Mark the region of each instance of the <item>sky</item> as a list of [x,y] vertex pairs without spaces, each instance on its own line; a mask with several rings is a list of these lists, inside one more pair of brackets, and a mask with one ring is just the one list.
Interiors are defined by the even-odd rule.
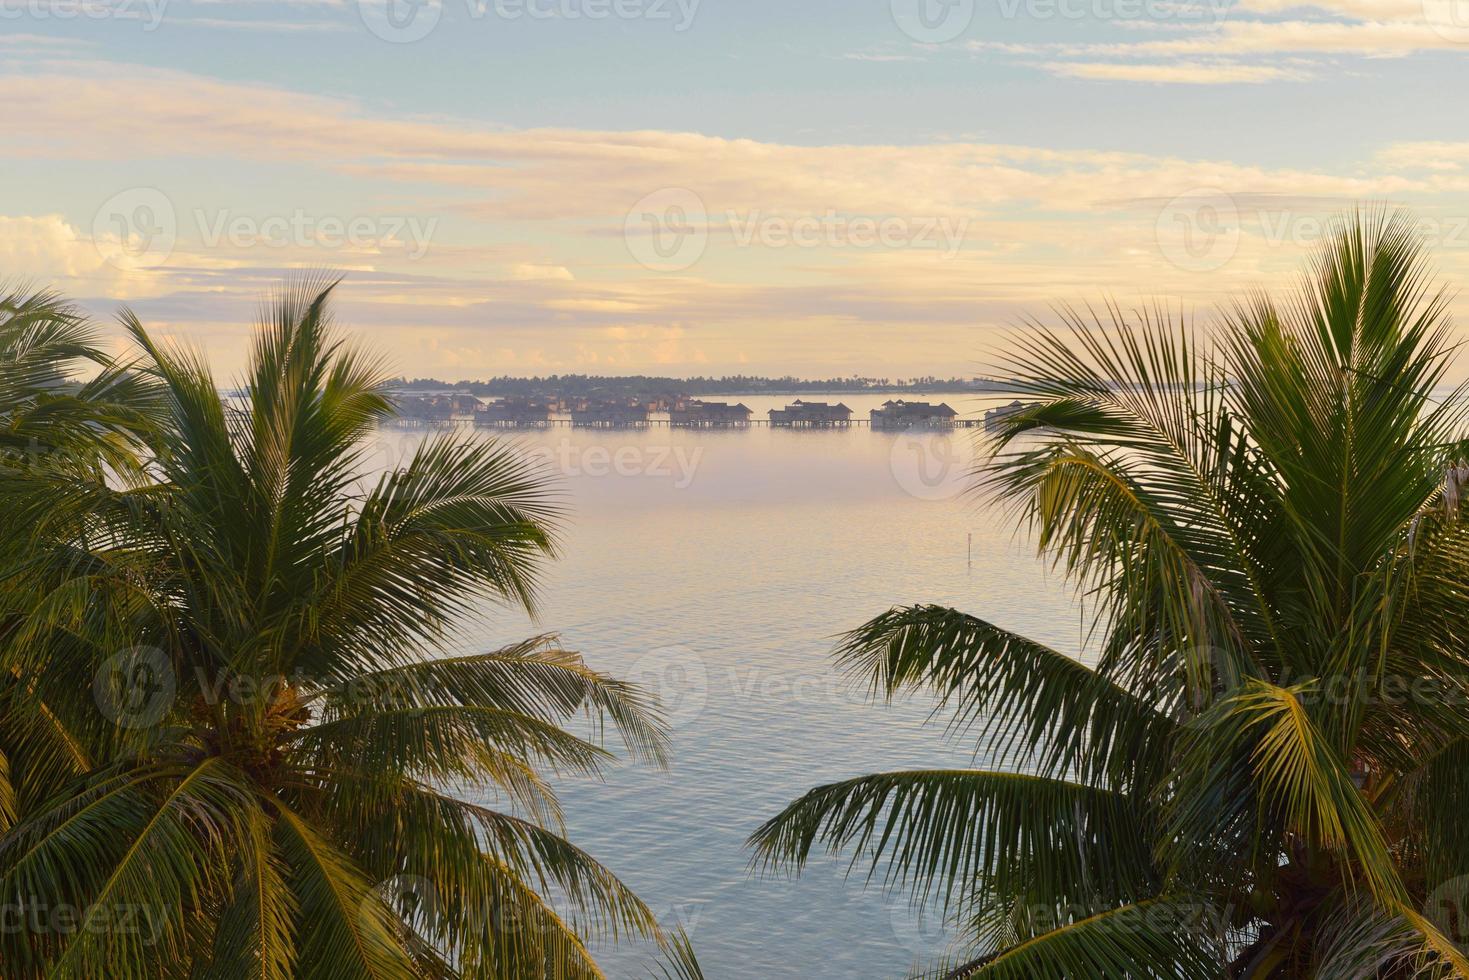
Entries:
[[[1287,290],[1337,216],[1364,204],[1410,209],[1447,288],[1469,284],[1469,117],[1460,104],[1469,72],[1469,0],[471,0],[0,0],[0,279],[63,292],[107,325],[126,306],[157,332],[201,346],[223,379],[239,370],[260,305],[280,283],[313,274],[342,275],[335,306],[344,328],[382,352],[396,373],[454,379],[567,372],[901,377],[984,374],[1008,339],[1061,304],[1161,302],[1204,325],[1222,304],[1253,289]],[[1469,294],[1452,301],[1459,323],[1469,325]]]

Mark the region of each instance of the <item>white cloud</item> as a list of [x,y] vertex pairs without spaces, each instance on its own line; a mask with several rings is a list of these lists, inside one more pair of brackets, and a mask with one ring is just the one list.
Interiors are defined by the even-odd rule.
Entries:
[[628,209],[654,190],[688,187],[714,218],[839,213],[911,217],[967,216],[987,220],[1000,212],[1022,212],[1039,204],[1052,211],[1103,212],[1144,185],[1165,196],[1203,185],[1239,187],[1258,193],[1304,193],[1356,198],[1410,192],[1416,182],[1391,173],[1379,176],[1262,168],[1216,160],[966,142],[919,145],[794,145],[663,131],[498,130],[481,124],[374,118],[353,102],[162,71],[108,66],[108,70],[0,75],[0,100],[29,109],[9,122],[0,155],[114,161],[173,157],[287,162],[421,187],[448,186],[475,196],[445,206],[459,214],[497,220],[589,222],[619,237]]
[[251,20],[205,17],[178,18],[172,23],[176,26],[267,33],[347,33],[353,29],[346,23],[323,21],[290,21],[274,19]]
[[1223,62],[1210,63],[1184,62],[1149,64],[1059,61],[1045,63],[1044,69],[1059,76],[1102,80],[1208,85],[1227,84],[1257,84],[1275,81],[1304,80],[1310,76],[1302,71],[1274,66]]
[[[92,42],[76,38],[28,33],[0,34],[0,55],[8,59],[37,58],[49,58],[75,53],[92,46]],[[0,12],[16,9],[8,0],[0,0]],[[0,13],[0,20],[4,19],[3,13]]]
[[1092,53],[1137,56],[1196,55],[1259,55],[1288,53],[1347,54],[1381,57],[1396,57],[1434,49],[1465,51],[1464,44],[1436,30],[1420,17],[1418,21],[1403,21],[1344,23],[1317,21],[1230,21],[1215,28],[1172,39],[1110,45],[1088,45],[1083,49]]
[[[59,49],[77,46],[84,43],[75,39],[46,35],[22,33],[0,35],[0,48],[19,47],[24,46],[49,49]],[[0,2],[0,10],[15,9],[9,4]]]
[[1364,21],[1423,20],[1426,3],[1438,3],[1442,0],[1236,0],[1230,12],[1244,11],[1262,14],[1282,14],[1295,11],[1315,11],[1323,14]]
[[84,236],[57,214],[34,217],[18,217],[0,216],[0,267],[7,278],[49,278],[58,276],[72,278],[95,272],[103,263],[102,257],[93,246],[90,238]]
[[1398,171],[1435,171],[1446,174],[1469,170],[1469,142],[1412,141],[1395,144],[1378,153],[1375,159],[1377,164],[1381,167]]
[[[798,145],[662,131],[505,130],[474,122],[378,117],[358,103],[159,70],[58,64],[41,71],[0,75],[0,98],[29,109],[8,121],[0,156],[66,160],[80,170],[93,158],[99,199],[123,189],[105,183],[117,168],[136,175],[153,159],[269,161],[282,183],[271,190],[278,207],[311,209],[320,202],[290,198],[290,187],[320,186],[325,172],[366,212],[388,200],[395,212],[440,221],[431,248],[416,262],[388,249],[364,254],[308,248],[210,247],[192,230],[192,205],[174,188],[179,240],[166,264],[150,271],[108,268],[87,237],[92,215],[0,218],[0,275],[33,277],[88,296],[136,298],[146,319],[207,336],[211,350],[238,351],[257,296],[293,268],[355,267],[343,291],[343,318],[412,370],[491,373],[507,348],[547,370],[575,370],[596,363],[626,366],[728,364],[755,346],[767,353],[752,368],[822,373],[870,369],[875,351],[892,351],[894,335],[904,339],[892,371],[924,371],[978,345],[975,330],[993,330],[1055,300],[1160,294],[1203,306],[1231,291],[1285,280],[1312,244],[1310,217],[1356,200],[1451,201],[1469,212],[1469,144],[1437,143],[1389,146],[1371,160],[1318,168],[1258,167],[1232,159],[962,142],[915,145]],[[695,266],[666,276],[637,265],[622,234],[632,204],[661,188],[688,188],[700,198],[703,226],[728,232],[728,219],[879,216],[964,222],[964,247],[950,256],[937,249],[741,246],[733,233],[713,234]],[[1208,275],[1175,265],[1159,244],[1159,225],[1172,197],[1211,187],[1235,202],[1243,222],[1238,254]],[[1468,242],[1444,250],[1449,259],[1469,266]],[[1197,65],[1216,73],[1231,62],[1200,60]],[[1155,199],[1136,201],[1140,186]]]
[[[1462,22],[1461,0],[1239,0],[1214,23],[1192,23],[1185,20],[1119,19],[1113,26],[1147,32],[1148,39],[1082,43],[1033,43],[967,42],[967,50],[980,55],[1042,58],[1036,65],[1053,74],[1074,78],[1191,84],[1218,84],[1298,81],[1331,73],[1333,57],[1399,58],[1424,52],[1469,53],[1469,22]],[[1289,55],[1305,63],[1283,68],[1279,60]]]
[[45,214],[36,216],[0,216],[0,279],[56,286],[71,292],[93,292],[120,298],[154,295],[161,284],[136,263],[129,263],[125,250],[118,248],[115,240],[104,241],[99,248],[89,233],[72,225],[61,215]]
[[564,266],[542,265],[526,263],[519,263],[511,266],[508,271],[509,278],[516,281],[558,280],[567,281],[574,279],[572,272]]
[[924,59],[915,54],[867,51],[855,51],[842,54],[843,60],[850,60],[879,63],[920,61]]

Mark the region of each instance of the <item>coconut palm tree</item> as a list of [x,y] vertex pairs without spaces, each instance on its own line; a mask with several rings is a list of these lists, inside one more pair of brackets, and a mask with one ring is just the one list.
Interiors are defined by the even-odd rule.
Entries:
[[[97,329],[78,311],[51,292],[16,289],[0,294],[0,498],[7,499],[25,475],[43,472],[68,479],[99,480],[106,473],[135,477],[139,469],[140,434],[154,424],[160,405],[156,384],[103,352]],[[10,710],[26,681],[0,660],[0,833],[9,827],[25,809],[85,770],[86,760],[77,739],[44,704],[29,700],[22,710]],[[0,643],[41,600],[40,594],[12,576],[0,588]],[[10,520],[0,525],[0,567],[23,569],[34,554],[31,531]],[[92,376],[77,381],[83,371]]]
[[[5,706],[13,715],[42,704],[72,732],[82,775],[28,808],[0,839],[0,900],[24,928],[0,930],[5,977],[233,978],[598,977],[589,938],[660,935],[652,913],[609,871],[563,837],[551,774],[598,774],[612,758],[600,734],[609,725],[632,756],[659,764],[666,746],[655,708],[638,690],[596,671],[547,636],[477,655],[441,657],[488,601],[533,608],[540,566],[553,553],[558,511],[543,475],[500,443],[439,436],[374,481],[366,472],[368,435],[392,413],[379,363],[335,334],[328,310],[330,287],[307,283],[278,297],[257,333],[240,399],[224,398],[198,352],[159,342],[127,314],[141,369],[161,390],[163,422],[142,434],[146,477],[82,479],[41,469],[6,482],[7,519],[30,535],[30,557],[4,571],[31,603],[7,632],[4,656],[29,682]],[[565,727],[580,716],[589,727],[581,736]]]
[[1469,684],[1469,525],[1462,516],[1464,388],[1436,398],[1452,354],[1442,293],[1431,291],[1416,238],[1404,217],[1354,218],[1321,251],[1299,292],[1283,301],[1258,294],[1225,312],[1209,343],[1165,312],[1064,312],[1064,329],[1035,328],[1007,365],[1030,407],[1007,418],[978,481],[1032,531],[1042,553],[1072,579],[1096,614],[1086,662],[975,616],[937,605],[891,609],[845,637],[837,662],[885,697],[916,688],[932,691],[987,762],[987,768],[881,773],[814,788],[760,828],[751,841],[770,869],[799,869],[815,849],[846,849],[890,885],[948,908],[970,949],[946,975],[971,978],[1353,978],[1469,976],[1453,912],[1469,909]]
[[[128,465],[136,462],[132,434],[149,423],[150,414],[157,409],[155,386],[125,363],[112,360],[101,348],[99,333],[84,315],[52,292],[14,289],[0,293],[0,462],[7,470],[46,463],[56,466]],[[90,371],[93,377],[75,381],[78,372]]]

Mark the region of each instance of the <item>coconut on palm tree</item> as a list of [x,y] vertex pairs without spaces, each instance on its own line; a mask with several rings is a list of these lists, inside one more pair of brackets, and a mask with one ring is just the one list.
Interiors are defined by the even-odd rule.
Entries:
[[131,316],[124,319],[139,352],[134,372],[158,390],[162,417],[134,430],[143,464],[133,472],[28,470],[3,483],[7,543],[3,637],[4,666],[26,681],[7,690],[0,714],[13,720],[46,712],[65,739],[26,735],[4,748],[45,779],[11,805],[12,824],[0,834],[0,902],[22,927],[0,930],[4,977],[151,978],[600,977],[587,941],[602,937],[662,935],[651,912],[611,872],[564,838],[551,776],[599,773],[613,758],[600,736],[610,726],[633,757],[660,763],[666,746],[655,708],[638,690],[591,669],[547,636],[486,653],[443,658],[445,643],[463,643],[476,612],[496,600],[533,609],[540,567],[553,553],[558,511],[543,474],[500,443],[444,436],[430,438],[402,465],[371,478],[365,440],[393,411],[378,362],[334,333],[328,310],[329,289],[306,285],[281,295],[257,333],[240,399],[224,398],[199,354],[154,340]]
[[815,788],[765,824],[751,841],[772,869],[800,869],[814,850],[843,849],[916,900],[943,902],[968,949],[938,973],[967,978],[1365,978],[1469,976],[1458,912],[1469,911],[1469,684],[1469,527],[1460,504],[1469,479],[1462,448],[1465,390],[1441,393],[1452,353],[1442,293],[1433,292],[1409,221],[1378,216],[1351,221],[1322,249],[1299,292],[1284,298],[1256,295],[1228,310],[1206,337],[1161,312],[1065,313],[1066,330],[1035,328],[1007,365],[1030,406],[1006,418],[979,481],[1032,532],[1042,554],[1067,574],[1096,612],[1092,648],[1084,659],[1051,649],[981,617],[934,605],[890,610],[848,635],[837,660],[885,697],[916,688],[933,692],[987,761],[987,768],[882,773]]

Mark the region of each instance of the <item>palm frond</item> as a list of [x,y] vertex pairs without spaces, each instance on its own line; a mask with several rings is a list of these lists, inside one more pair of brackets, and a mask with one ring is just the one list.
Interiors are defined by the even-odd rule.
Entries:
[[297,976],[322,980],[347,976],[367,977],[373,980],[396,980],[417,975],[416,963],[404,942],[398,917],[344,853],[319,836],[303,818],[284,805],[277,805],[276,837],[282,858],[288,867],[287,880],[299,903],[298,916]]
[[1069,980],[1114,980],[1119,977],[1165,977],[1180,980],[1221,980],[1228,975],[1221,942],[1206,927],[1208,923],[1188,900],[1177,901],[1164,897],[1122,906],[1062,925],[1020,944],[962,966],[948,973],[946,980],[1030,980],[1037,977],[1065,977]]
[[504,710],[559,725],[581,713],[586,716],[599,736],[607,723],[614,725],[633,758],[662,765],[667,760],[667,738],[656,703],[634,686],[589,668],[580,654],[561,648],[554,636],[540,636],[485,654],[431,660],[360,674],[347,685],[336,685],[319,693],[324,717],[328,719],[389,708],[475,706]]
[[818,845],[831,851],[852,850],[852,864],[867,863],[870,877],[883,869],[885,886],[907,888],[916,900],[941,897],[946,904],[975,901],[977,889],[1002,899],[1034,889],[1059,901],[1095,901],[1098,896],[1131,897],[1154,884],[1146,815],[1136,803],[1115,792],[1032,775],[978,770],[918,770],[871,775],[815,788],[764,824],[749,838],[757,859],[769,870],[800,870]]
[[921,687],[934,691],[955,714],[954,725],[962,730],[978,729],[984,739],[982,746],[999,765],[1012,761],[1050,775],[1119,788],[1153,785],[1168,760],[1175,724],[1156,707],[1075,659],[962,612],[942,607],[923,605],[890,610],[846,635],[835,653],[838,668],[869,681],[874,691],[889,697],[905,688]]
[[[1371,810],[1340,756],[1319,730],[1300,699],[1311,687],[1309,681],[1287,689],[1254,680],[1194,720],[1181,745],[1176,786],[1168,805],[1161,848],[1175,872],[1196,866],[1205,852],[1222,848],[1225,854],[1258,854],[1257,848],[1285,829],[1342,858],[1342,885],[1349,890],[1363,885],[1383,906],[1405,904],[1407,897],[1377,816]],[[1267,863],[1277,859],[1267,851],[1258,858]]]

